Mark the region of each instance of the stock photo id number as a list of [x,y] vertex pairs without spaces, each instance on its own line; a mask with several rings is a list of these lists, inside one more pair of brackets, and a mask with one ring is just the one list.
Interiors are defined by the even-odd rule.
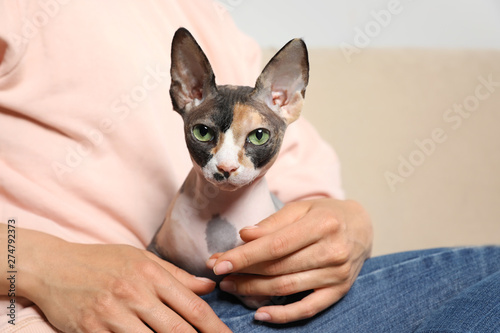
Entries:
[[16,276],[17,272],[16,267],[16,220],[13,218],[8,220],[7,249],[7,264],[8,270],[6,271],[7,279],[10,283],[8,291],[9,303],[7,307],[8,311],[7,315],[9,324],[15,325],[16,315]]

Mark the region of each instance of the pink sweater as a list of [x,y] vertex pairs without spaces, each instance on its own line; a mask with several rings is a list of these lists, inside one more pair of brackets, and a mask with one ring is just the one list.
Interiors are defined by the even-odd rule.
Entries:
[[[172,109],[169,94],[170,42],[176,29],[182,25],[190,30],[206,52],[214,69],[217,83],[253,85],[261,69],[260,50],[254,41],[239,32],[221,5],[204,0],[176,1],[137,1],[133,0],[79,1],[62,0],[28,1],[0,0],[0,220],[3,224],[10,218],[16,218],[18,227],[40,230],[74,242],[91,243],[125,243],[144,249],[163,220],[167,206],[192,166],[184,141],[182,120]],[[306,121],[302,119],[289,126],[279,158],[266,177],[271,189],[284,202],[317,196],[343,197],[337,157]],[[0,331],[7,332],[15,328],[21,332],[53,332],[36,307],[26,301],[24,307],[17,303],[16,326],[7,325],[6,309],[8,298],[2,297],[0,301]]]

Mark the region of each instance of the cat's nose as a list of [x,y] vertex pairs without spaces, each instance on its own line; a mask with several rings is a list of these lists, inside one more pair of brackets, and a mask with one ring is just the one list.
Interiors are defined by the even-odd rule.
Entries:
[[231,164],[221,163],[217,165],[218,170],[223,174],[225,178],[229,178],[229,177],[231,174],[232,173],[238,169],[239,165],[233,164]]

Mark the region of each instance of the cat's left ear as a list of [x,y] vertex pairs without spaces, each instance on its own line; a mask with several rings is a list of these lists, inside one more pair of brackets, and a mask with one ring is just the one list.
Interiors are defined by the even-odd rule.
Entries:
[[293,39],[284,46],[268,63],[258,78],[255,87],[256,96],[264,101],[272,110],[276,112],[289,124],[297,119],[300,114],[305,96],[305,91],[308,83],[309,71],[308,53],[304,41],[300,39]]
[[178,112],[182,115],[193,107],[199,104],[209,96],[216,94],[215,76],[207,57],[189,31],[184,28],[179,28],[176,32],[172,41],[171,58],[171,80],[170,93],[174,110]]

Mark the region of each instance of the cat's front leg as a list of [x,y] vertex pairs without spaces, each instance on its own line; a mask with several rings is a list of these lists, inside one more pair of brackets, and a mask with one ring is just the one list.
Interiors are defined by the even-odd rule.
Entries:
[[200,215],[198,210],[193,209],[191,198],[186,193],[181,190],[171,204],[164,221],[156,233],[148,247],[149,251],[155,254],[159,257],[170,262],[191,274],[202,277],[207,277],[213,279],[217,278],[213,272],[206,267],[206,262],[211,254],[208,251],[207,247],[205,230],[206,224]]

